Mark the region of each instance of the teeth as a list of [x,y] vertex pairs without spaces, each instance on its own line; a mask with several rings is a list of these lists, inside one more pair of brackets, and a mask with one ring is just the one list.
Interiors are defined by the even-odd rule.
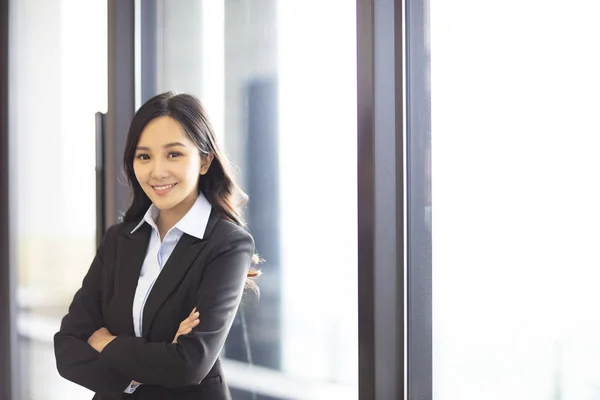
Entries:
[[155,189],[160,191],[168,189],[174,186],[174,184],[170,184],[172,185],[158,186],[154,186]]

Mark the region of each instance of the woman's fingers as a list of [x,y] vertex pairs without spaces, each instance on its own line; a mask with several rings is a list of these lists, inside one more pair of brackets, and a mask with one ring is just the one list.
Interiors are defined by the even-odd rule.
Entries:
[[193,322],[192,322],[191,326],[188,326],[185,330],[185,334],[186,334],[190,333],[193,329],[195,327],[199,324],[199,319],[198,319]]
[[185,331],[198,325],[199,321],[199,317],[195,319],[190,321],[184,321],[180,324],[179,331]]
[[199,318],[199,314],[196,310],[196,307],[195,307],[187,318],[183,320],[180,324],[180,326],[181,326],[187,323],[190,323]]
[[193,329],[195,327],[199,324],[199,312],[195,311],[198,309],[195,306],[194,308],[188,317],[181,322],[178,330],[172,343],[176,343],[179,336],[189,334]]
[[191,326],[184,329],[181,329],[177,332],[173,341],[173,343],[176,343],[179,336],[184,335],[191,333],[194,327],[194,326],[198,324],[198,322],[197,322],[193,324],[195,325],[193,326]]
[[181,320],[180,327],[192,322],[193,320],[197,319],[199,315],[198,314],[196,311],[196,308],[194,308],[187,318],[182,321]]

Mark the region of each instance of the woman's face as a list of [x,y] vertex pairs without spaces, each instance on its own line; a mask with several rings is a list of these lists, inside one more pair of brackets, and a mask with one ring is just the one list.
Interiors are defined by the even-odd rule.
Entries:
[[163,116],[150,121],[142,132],[136,150],[133,163],[134,172],[137,180],[143,190],[155,206],[162,211],[187,212],[197,198],[199,176],[205,174],[208,170],[212,157],[200,157],[199,150],[186,134],[181,124],[176,120],[168,116]]

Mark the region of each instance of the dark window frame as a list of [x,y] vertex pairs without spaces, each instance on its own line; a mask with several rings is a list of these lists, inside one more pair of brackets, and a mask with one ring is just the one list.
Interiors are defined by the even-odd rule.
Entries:
[[432,303],[431,216],[431,102],[429,81],[430,61],[428,38],[429,1],[425,0],[396,0],[385,2],[357,0],[358,157],[359,339],[359,399],[432,399]]
[[17,358],[14,353],[16,346],[15,296],[14,273],[11,263],[10,237],[9,202],[10,197],[9,186],[9,123],[8,119],[9,75],[9,0],[0,0],[0,141],[0,260],[0,398],[11,399],[17,380]]
[[358,245],[359,321],[359,399],[404,399],[407,388],[405,380],[405,316],[406,300],[405,278],[407,274],[405,236],[406,217],[405,212],[405,150],[404,76],[403,65],[405,61],[404,44],[404,2],[400,0],[384,2],[357,0],[358,168]]
[[406,104],[407,204],[407,285],[407,399],[412,400],[433,399],[432,359],[432,263],[431,168],[431,110],[429,24],[429,0],[406,0],[406,63]]
[[108,0],[108,111],[104,121],[103,143],[104,191],[105,196],[103,205],[105,221],[102,231],[119,222],[129,203],[130,193],[123,174],[122,157],[130,124],[135,112],[135,22],[134,1]]

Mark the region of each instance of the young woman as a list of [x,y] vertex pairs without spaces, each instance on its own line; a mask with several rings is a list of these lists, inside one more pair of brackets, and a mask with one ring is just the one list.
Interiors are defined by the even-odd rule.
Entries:
[[259,273],[250,265],[256,261],[253,238],[244,230],[237,197],[245,200],[245,194],[238,188],[229,171],[229,163],[220,150],[205,112],[197,98],[186,94],[175,95],[169,92],[153,97],[138,110],[131,124],[124,153],[124,167],[133,195],[133,200],[121,223],[108,229],[80,289],[76,294],[54,340],[57,369],[62,376],[95,392],[95,399],[230,399],[230,395],[218,356],[228,334],[245,286]]

